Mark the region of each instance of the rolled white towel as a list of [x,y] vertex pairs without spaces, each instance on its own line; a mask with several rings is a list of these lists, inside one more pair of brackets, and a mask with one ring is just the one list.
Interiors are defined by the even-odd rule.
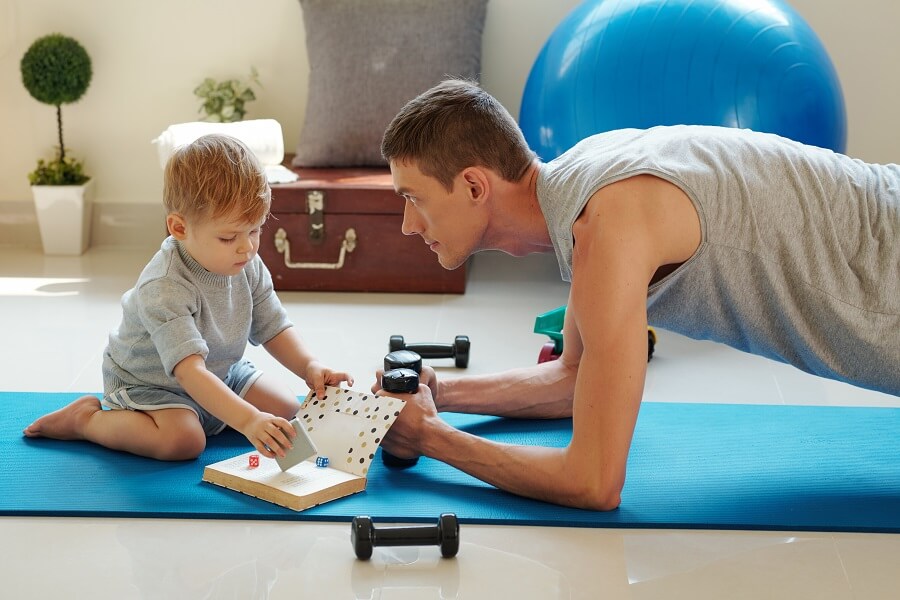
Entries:
[[257,157],[264,166],[281,164],[284,158],[284,145],[281,125],[275,119],[258,119],[229,123],[191,122],[171,125],[151,142],[156,144],[160,166],[164,168],[169,158],[176,148],[189,144],[204,135],[215,133],[230,135],[242,141]]
[[265,169],[269,184],[294,182],[299,178],[293,171],[281,166],[284,156],[283,132],[280,123],[273,119],[258,119],[231,123],[191,122],[171,125],[152,141],[157,147],[160,166],[164,168],[171,154],[179,147],[189,144],[201,136],[216,133],[232,136],[242,141],[254,153]]

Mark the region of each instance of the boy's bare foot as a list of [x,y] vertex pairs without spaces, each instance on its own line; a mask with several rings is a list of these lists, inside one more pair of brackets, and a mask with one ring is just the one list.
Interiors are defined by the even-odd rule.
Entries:
[[83,396],[61,409],[41,417],[24,429],[23,434],[27,437],[43,437],[64,440],[75,440],[84,438],[83,434],[84,426],[93,414],[102,409],[98,398],[94,396]]

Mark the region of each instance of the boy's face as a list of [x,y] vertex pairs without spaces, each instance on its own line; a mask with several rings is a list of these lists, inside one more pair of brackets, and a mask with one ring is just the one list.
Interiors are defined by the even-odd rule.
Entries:
[[395,189],[406,200],[402,228],[404,235],[419,235],[432,251],[436,253],[440,264],[446,269],[451,270],[463,265],[469,256],[478,250],[486,224],[469,195],[467,187],[458,177],[454,184],[454,189],[449,193],[437,179],[424,175],[415,163],[391,161],[390,165]]
[[242,218],[231,216],[216,218],[195,218],[189,221],[176,214],[170,214],[167,220],[170,233],[181,242],[190,255],[209,272],[228,276],[237,274],[256,256],[259,246],[261,228],[265,219],[257,223],[249,223]]

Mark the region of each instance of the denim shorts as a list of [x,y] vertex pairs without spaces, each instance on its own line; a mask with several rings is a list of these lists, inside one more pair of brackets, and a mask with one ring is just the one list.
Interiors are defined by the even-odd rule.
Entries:
[[[103,398],[102,404],[111,409],[120,409],[140,411],[148,411],[175,408],[187,408],[196,414],[206,435],[213,436],[224,430],[226,424],[206,410],[183,391],[179,392],[157,387],[143,386],[133,386],[125,388],[121,388]],[[223,382],[242,399],[251,387],[262,374],[249,360],[244,359],[231,366]]]

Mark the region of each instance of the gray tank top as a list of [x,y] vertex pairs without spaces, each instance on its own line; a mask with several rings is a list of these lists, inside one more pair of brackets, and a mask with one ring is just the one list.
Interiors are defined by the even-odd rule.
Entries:
[[688,195],[699,213],[703,241],[693,257],[647,290],[649,323],[697,339],[707,339],[790,364],[807,372],[900,396],[900,166],[868,164],[828,150],[806,146],[778,136],[729,128],[697,126],[676,126],[637,130],[619,130],[590,137],[556,160],[539,166],[537,193],[564,280],[571,281],[573,240],[571,227],[589,198],[605,185],[640,174],[650,174],[675,184]]

